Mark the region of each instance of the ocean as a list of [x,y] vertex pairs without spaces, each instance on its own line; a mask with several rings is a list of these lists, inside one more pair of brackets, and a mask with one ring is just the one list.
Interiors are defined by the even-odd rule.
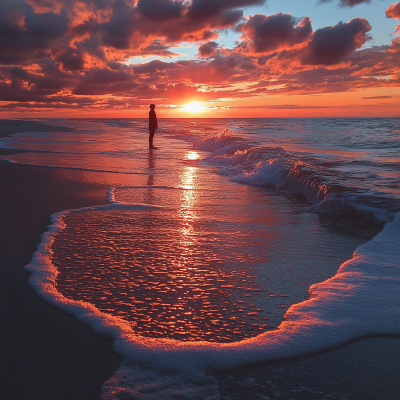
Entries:
[[0,157],[10,162],[76,170],[84,181],[106,184],[108,204],[57,213],[26,270],[32,273],[30,283],[41,297],[89,325],[92,331],[113,338],[115,351],[123,357],[122,365],[102,388],[102,399],[221,398],[215,374],[231,368],[311,354],[339,346],[363,336],[400,335],[400,118],[241,119],[160,119],[154,142],[158,150],[148,150],[147,119],[43,119],[37,121],[67,128],[65,132],[22,132],[0,139],[0,147],[27,151]]

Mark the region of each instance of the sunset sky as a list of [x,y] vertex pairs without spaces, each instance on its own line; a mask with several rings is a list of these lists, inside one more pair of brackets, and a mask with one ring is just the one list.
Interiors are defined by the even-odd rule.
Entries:
[[158,117],[297,117],[362,116],[400,116],[400,3],[383,0],[91,0],[0,0],[0,118],[99,117],[147,117],[149,103],[156,103]]

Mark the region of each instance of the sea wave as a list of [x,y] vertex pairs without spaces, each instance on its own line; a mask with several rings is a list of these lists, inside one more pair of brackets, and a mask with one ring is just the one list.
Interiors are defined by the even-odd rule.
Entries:
[[[281,192],[302,196],[311,204],[310,211],[321,213],[344,215],[351,214],[374,220],[379,223],[391,222],[400,210],[400,200],[393,196],[391,191],[374,190],[369,187],[362,187],[355,174],[346,173],[340,170],[342,166],[351,164],[359,167],[366,164],[365,160],[351,160],[332,155],[293,151],[277,147],[268,146],[249,141],[236,136],[227,130],[220,134],[197,137],[193,144],[195,149],[211,153],[204,160],[220,167],[219,173],[230,177],[232,181],[255,185],[271,187]],[[375,162],[369,161],[368,166],[383,167]],[[377,186],[382,184],[379,176],[375,176]],[[388,186],[394,182],[387,182]],[[369,178],[373,178],[370,173]]]

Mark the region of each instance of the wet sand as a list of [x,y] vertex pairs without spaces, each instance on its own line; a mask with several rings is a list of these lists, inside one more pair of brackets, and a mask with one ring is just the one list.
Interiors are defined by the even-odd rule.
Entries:
[[11,164],[0,160],[0,170],[2,193],[0,200],[0,252],[1,256],[0,279],[0,309],[2,325],[0,332],[0,390],[2,399],[98,399],[102,383],[109,378],[120,363],[120,358],[114,353],[111,340],[93,334],[87,326],[40,299],[27,283],[29,274],[22,269],[30,260],[32,255],[40,241],[40,234],[46,230],[51,213],[67,209],[106,203],[106,188],[91,186],[79,180],[79,174],[72,174],[57,169]]
[[[27,264],[40,241],[40,234],[46,230],[50,220],[50,215],[61,210],[106,203],[106,187],[88,183],[79,172],[33,166],[19,165],[0,161],[0,171],[2,194],[0,198],[0,318],[2,325],[0,332],[0,398],[5,400],[12,399],[39,399],[43,400],[98,399],[101,386],[113,373],[120,363],[120,359],[113,350],[111,340],[93,334],[87,326],[40,299],[27,282],[30,275],[22,269]],[[26,121],[0,121],[0,136],[24,130],[54,130],[53,128]],[[0,154],[10,154],[10,150],[0,149]]]
[[242,368],[218,374],[217,379],[222,400],[290,399],[298,400],[344,399],[365,400],[386,399],[395,400],[400,398],[400,341],[399,337],[375,337],[362,339],[348,344],[340,348],[314,355],[297,359],[277,361]]
[[[0,198],[0,316],[2,323],[0,338],[0,397],[5,400],[39,399],[43,400],[64,399],[99,399],[101,385],[113,374],[121,359],[113,352],[111,340],[95,335],[82,323],[40,299],[27,283],[29,275],[22,267],[27,264],[40,241],[40,234],[46,230],[50,215],[57,211],[93,205],[106,204],[107,183],[99,184],[97,179],[88,179],[88,172],[12,164],[0,160],[0,172],[2,191]],[[227,372],[219,375],[220,391],[223,399],[333,399],[400,399],[399,370],[400,338],[370,338],[351,343],[339,349],[299,359],[268,363]],[[14,133],[13,124],[8,124],[9,129],[0,129],[4,133]],[[28,129],[43,129],[39,124],[33,123]],[[27,129],[23,120],[15,129]]]

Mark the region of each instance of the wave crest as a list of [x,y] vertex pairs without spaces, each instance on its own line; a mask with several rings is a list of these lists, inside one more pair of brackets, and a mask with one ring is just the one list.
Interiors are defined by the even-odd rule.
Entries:
[[347,215],[351,214],[374,220],[379,223],[385,223],[393,221],[395,215],[400,209],[398,202],[389,200],[384,196],[366,189],[361,189],[353,186],[351,181],[335,167],[348,163],[339,157],[325,156],[304,152],[297,152],[286,150],[281,147],[273,147],[256,144],[234,135],[228,129],[217,135],[204,137],[194,143],[194,148],[212,153],[206,160],[220,167],[219,173],[230,177],[232,181],[253,185],[272,187],[276,190],[305,198],[311,204],[310,211],[322,213]]

